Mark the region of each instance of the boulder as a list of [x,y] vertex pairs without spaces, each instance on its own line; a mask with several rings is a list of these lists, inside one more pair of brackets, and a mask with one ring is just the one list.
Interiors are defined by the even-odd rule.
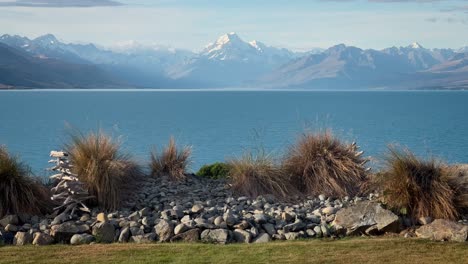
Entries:
[[284,235],[287,241],[288,240],[295,240],[301,237],[299,233],[297,232],[288,232],[290,233],[285,233]]
[[297,232],[303,230],[305,227],[306,229],[306,224],[300,220],[298,218],[294,223],[286,225],[283,228],[283,230],[285,233],[290,232]]
[[95,240],[95,239],[92,235],[88,234],[74,234],[70,240],[70,244],[73,245],[78,245],[89,244]]
[[0,225],[4,227],[5,227],[10,224],[13,225],[18,225],[19,223],[19,219],[17,215],[7,215],[0,219]]
[[468,226],[463,225],[452,221],[441,219],[435,219],[432,223],[422,226],[415,231],[416,235],[421,238],[429,239],[439,241],[445,241],[464,242],[467,240],[468,232]]
[[14,233],[18,231],[18,227],[17,226],[12,224],[8,224],[5,228],[5,231]]
[[17,232],[15,236],[13,241],[13,245],[20,246],[28,245],[32,243],[33,241],[33,235],[28,232]]
[[174,234],[173,230],[174,230],[173,224],[170,222],[164,219],[161,219],[158,224],[154,227],[155,229],[155,233],[158,235],[160,243],[161,242],[169,242],[171,238]]
[[196,229],[192,229],[185,232],[177,235],[171,238],[170,242],[186,242],[191,243],[198,242],[200,239],[200,231],[197,227]]
[[182,224],[178,224],[174,229],[174,234],[177,235],[185,232],[191,228],[185,224],[181,223]]
[[38,232],[34,234],[34,238],[32,244],[35,245],[41,246],[45,245],[49,245],[53,243],[54,241],[54,237],[53,239],[50,235],[43,233]]
[[120,243],[125,243],[129,241],[131,235],[130,228],[128,227],[126,227],[122,229],[119,236],[118,241]]
[[96,216],[98,217],[96,218],[98,222],[104,222],[108,221],[108,218],[106,214],[104,213],[100,213]]
[[263,229],[271,236],[274,236],[272,235],[276,234],[276,230],[273,224],[267,223],[262,225]]
[[332,224],[338,232],[344,232],[348,235],[356,235],[363,234],[370,226],[376,226],[379,233],[392,232],[399,232],[399,217],[390,211],[383,208],[379,203],[368,201],[360,201],[354,205],[340,210],[336,213],[336,217]]
[[195,214],[197,214],[202,212],[204,208],[203,206],[199,204],[195,204],[191,209],[191,212]]
[[101,243],[110,243],[114,242],[115,234],[116,236],[114,225],[113,225],[109,222],[104,222],[100,223],[97,223],[97,224],[93,226],[92,234],[93,234],[96,240],[96,242]]
[[250,243],[251,241],[251,234],[248,232],[244,230],[240,229],[237,229],[233,231],[234,240],[237,242],[242,243]]
[[158,236],[154,233],[149,233],[144,235],[132,236],[129,241],[141,244],[146,243],[151,243],[155,241],[156,241],[157,237]]
[[271,238],[269,234],[265,233],[262,233],[258,235],[253,241],[253,243],[266,243],[271,241]]
[[72,236],[79,233],[79,229],[73,222],[69,221],[58,225],[54,225],[51,227],[51,231],[50,233],[57,243],[69,243],[70,240]]
[[204,230],[201,234],[201,240],[205,242],[213,243],[224,244],[228,243],[230,239],[228,230],[224,229],[212,229],[214,230],[206,229],[208,230]]

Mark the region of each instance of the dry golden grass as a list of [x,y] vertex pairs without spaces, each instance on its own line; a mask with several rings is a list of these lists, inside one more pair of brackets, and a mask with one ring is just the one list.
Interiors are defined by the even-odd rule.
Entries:
[[140,167],[127,155],[120,152],[120,144],[102,131],[92,132],[86,135],[80,133],[76,133],[71,136],[71,142],[66,145],[66,149],[70,156],[70,160],[73,165],[73,171],[86,186],[90,194],[96,197],[97,203],[105,209],[110,210],[117,209],[129,186],[132,180],[138,178],[141,173]]
[[305,194],[310,195],[317,195],[322,194],[334,197],[354,196],[360,192],[361,185],[366,181],[366,173],[365,166],[366,160],[357,154],[355,146],[351,144],[345,144],[333,136],[331,132],[314,134],[308,133],[301,136],[295,144],[291,146],[283,161],[283,168],[290,176],[295,187]]
[[376,175],[375,184],[382,190],[384,202],[392,208],[407,214],[414,219],[429,216],[433,218],[456,219],[458,214],[454,204],[454,193],[448,182],[448,178],[451,173],[449,168],[444,164],[433,159],[427,160],[420,159],[407,149],[399,150],[395,147],[391,146],[386,159],[386,165],[382,173]]
[[450,173],[448,176],[448,183],[454,192],[454,204],[457,209],[458,213],[468,214],[468,165],[457,165],[450,168]]
[[24,164],[19,161],[17,157],[14,157],[9,154],[6,147],[0,146],[0,217],[7,214],[15,214],[22,213],[37,214],[46,213],[51,207],[51,202],[49,192],[47,188],[43,186],[39,180],[32,177],[29,168]]
[[171,180],[178,181],[185,180],[186,176],[187,169],[190,163],[191,147],[186,146],[180,150],[178,149],[174,138],[171,137],[168,144],[160,154],[156,149],[151,152],[151,161],[150,165],[152,173],[152,175],[157,177],[164,176],[169,176]]
[[62,264],[65,259],[68,264],[79,263],[206,263],[255,264],[268,263],[399,263],[425,264],[430,263],[466,263],[468,252],[466,243],[443,243],[412,239],[392,238],[379,238],[365,239],[356,238],[331,241],[333,240],[318,240],[275,242],[260,244],[235,244],[223,245],[201,244],[123,244],[74,246],[64,245],[59,245],[40,247],[35,246],[15,247],[0,247],[0,263],[35,263]]
[[255,197],[262,195],[270,194],[280,198],[285,198],[290,194],[294,192],[289,177],[284,173],[279,165],[275,164],[273,157],[262,152],[257,154],[249,153],[244,154],[240,159],[233,159],[228,162],[229,172],[229,178],[232,184],[232,188],[239,194],[251,197]]

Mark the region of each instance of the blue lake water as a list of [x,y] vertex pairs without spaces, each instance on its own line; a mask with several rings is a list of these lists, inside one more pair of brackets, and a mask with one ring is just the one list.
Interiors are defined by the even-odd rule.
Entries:
[[240,155],[245,149],[262,147],[280,155],[287,145],[293,142],[297,135],[307,129],[312,130],[330,128],[338,135],[348,141],[356,141],[367,154],[379,161],[390,142],[407,146],[420,155],[426,157],[435,156],[451,162],[468,163],[468,92],[438,92],[434,91],[414,92],[337,92],[281,91],[0,91],[0,141],[32,167],[36,174],[44,174],[50,150],[60,149],[67,138],[67,124],[84,131],[100,128],[123,140],[123,148],[144,164],[147,160],[152,146],[164,146],[171,135],[175,136],[179,143],[193,145],[193,159],[192,170],[197,170],[202,164],[225,160]]

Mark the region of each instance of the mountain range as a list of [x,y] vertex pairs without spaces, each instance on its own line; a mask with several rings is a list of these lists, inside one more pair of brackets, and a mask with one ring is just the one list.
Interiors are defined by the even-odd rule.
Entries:
[[365,49],[340,44],[326,49],[315,49],[308,52],[296,52],[283,48],[272,47],[258,41],[244,41],[236,33],[227,33],[197,53],[186,50],[169,48],[155,45],[147,46],[132,42],[110,48],[103,48],[93,44],[77,44],[60,42],[55,36],[49,34],[34,39],[18,36],[6,35],[0,36],[0,88],[227,88],[261,88],[342,89],[468,89],[468,46],[458,50],[446,49],[427,49],[415,42],[405,47],[393,47],[381,50]]

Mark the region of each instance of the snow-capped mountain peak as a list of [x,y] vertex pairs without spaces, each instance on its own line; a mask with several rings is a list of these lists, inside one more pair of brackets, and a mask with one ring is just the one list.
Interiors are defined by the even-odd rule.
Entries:
[[423,46],[416,42],[413,43],[408,46],[408,48],[417,49],[423,49]]
[[40,36],[33,40],[34,42],[39,43],[45,45],[54,44],[58,44],[60,43],[54,35],[50,34],[45,34],[47,35]]

